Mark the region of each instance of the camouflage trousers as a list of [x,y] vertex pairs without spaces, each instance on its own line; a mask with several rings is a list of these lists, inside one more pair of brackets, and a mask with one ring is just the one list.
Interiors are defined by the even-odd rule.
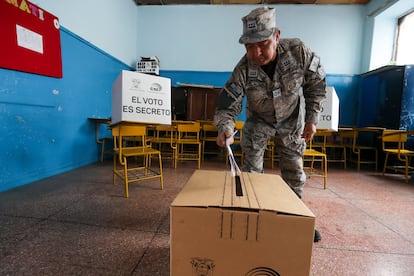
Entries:
[[302,196],[304,185],[306,181],[306,175],[303,169],[303,164],[302,157],[306,147],[305,141],[299,137],[290,144],[286,146],[274,128],[262,122],[247,122],[244,124],[241,146],[244,153],[244,157],[243,170],[246,172],[264,173],[263,165],[264,153],[267,146],[267,142],[271,139],[275,142],[275,149],[280,157],[280,165],[281,175],[284,180],[299,197]]

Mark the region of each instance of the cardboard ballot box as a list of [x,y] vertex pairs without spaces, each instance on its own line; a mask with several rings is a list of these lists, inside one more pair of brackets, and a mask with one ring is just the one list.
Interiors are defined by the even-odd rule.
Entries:
[[319,129],[325,129],[333,131],[338,131],[339,117],[339,99],[336,92],[334,87],[328,86],[326,88],[327,95],[326,100],[322,104],[322,110],[319,116],[319,121],[317,127]]
[[191,177],[186,185],[171,204],[170,216],[170,276],[191,276],[196,275],[211,276],[248,275],[309,275],[310,271],[314,232],[315,218],[313,214],[278,175],[266,174],[242,173],[241,178],[243,196],[236,196],[234,179],[228,171],[197,170]]
[[112,123],[117,123],[122,121],[133,122],[148,123],[171,124],[171,79],[130,71],[123,70],[119,75],[113,84],[112,89]]

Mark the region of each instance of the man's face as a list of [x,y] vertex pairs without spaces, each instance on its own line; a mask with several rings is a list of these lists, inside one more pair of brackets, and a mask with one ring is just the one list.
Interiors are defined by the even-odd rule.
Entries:
[[248,58],[250,62],[254,63],[255,65],[262,66],[267,64],[275,59],[276,55],[276,50],[279,37],[279,33],[278,31],[267,40],[255,43],[247,44],[245,46],[247,54],[247,58]]

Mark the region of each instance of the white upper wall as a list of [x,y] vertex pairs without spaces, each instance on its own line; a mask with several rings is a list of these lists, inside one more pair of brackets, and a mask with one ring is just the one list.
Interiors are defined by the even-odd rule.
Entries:
[[57,1],[43,0],[34,0],[29,1],[58,17],[61,25],[72,32],[99,48],[125,63],[135,67],[136,58],[137,12],[137,7],[132,0],[71,0],[61,0]]
[[367,18],[370,18],[374,25],[372,37],[372,45],[370,49],[370,61],[368,71],[392,63],[392,57],[394,48],[394,44],[396,32],[396,27],[398,23],[398,18],[405,15],[408,11],[412,11],[414,8],[414,1],[410,0],[388,1],[386,6],[385,4],[379,5],[380,1],[377,0],[372,3],[378,3],[373,7],[377,7],[369,11]]
[[[237,43],[242,31],[241,18],[257,5],[226,5],[136,6],[133,0],[61,0],[57,1],[43,0],[33,0],[32,2],[58,17],[62,26],[99,48],[132,67],[141,56],[156,56],[160,58],[162,70],[231,71],[245,51],[243,46]],[[276,8],[277,24],[281,31],[282,37],[299,37],[320,56],[327,72],[331,74],[358,74],[388,64],[391,57],[396,17],[414,8],[414,0],[371,0],[370,5],[269,5]]]
[[[244,46],[237,43],[242,31],[241,18],[258,5],[189,5],[184,6],[138,6],[137,51],[137,56],[159,56],[162,70],[227,71],[231,71],[245,52]],[[276,8],[277,25],[281,30],[281,38],[296,37],[300,38],[320,56],[327,72],[333,74],[352,74],[359,73],[363,33],[364,6],[358,5],[268,5]]]

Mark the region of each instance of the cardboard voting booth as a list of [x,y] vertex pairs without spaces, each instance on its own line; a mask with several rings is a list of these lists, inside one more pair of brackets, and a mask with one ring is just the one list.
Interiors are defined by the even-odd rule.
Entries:
[[197,170],[171,204],[170,213],[170,251],[170,276],[185,276],[202,275],[206,276],[221,275],[266,275],[270,276],[283,275],[309,275],[311,266],[311,258],[313,243],[315,219],[314,215],[278,175],[267,174],[241,173],[241,179],[243,196],[236,196],[234,180],[229,171]]
[[112,89],[112,123],[117,123],[122,121],[131,122],[150,123],[171,124],[171,80],[167,78],[129,71],[122,70],[113,84]]
[[322,110],[319,116],[319,121],[317,127],[319,129],[325,129],[333,131],[338,131],[339,117],[339,99],[336,92],[334,87],[328,86],[326,88],[327,96],[326,100],[322,104]]

